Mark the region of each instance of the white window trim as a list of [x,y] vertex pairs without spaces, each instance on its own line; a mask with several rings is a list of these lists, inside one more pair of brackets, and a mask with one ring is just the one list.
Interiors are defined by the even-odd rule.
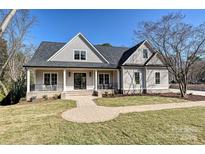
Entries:
[[[109,76],[109,84],[111,84],[110,80],[111,78],[111,73],[99,73],[98,75],[98,85],[103,85],[99,83],[100,82],[99,77],[100,74],[104,74],[102,75],[108,74]],[[104,82],[103,84],[105,84]],[[104,81],[105,83],[105,80]]]
[[[87,50],[83,49],[73,49],[73,60],[76,61],[82,62],[83,61],[87,61],[87,54]],[[81,55],[81,51],[85,51],[86,55],[85,53],[86,58],[85,56],[86,59],[84,60],[81,59]],[[79,59],[80,57],[79,61],[78,59],[75,59],[75,51],[80,51],[79,56],[80,56]]]
[[[51,76],[51,74],[57,74],[57,86],[59,84],[58,79],[58,72],[43,72],[43,85],[45,85],[45,74],[50,74],[50,78]],[[50,85],[52,81],[50,79]]]

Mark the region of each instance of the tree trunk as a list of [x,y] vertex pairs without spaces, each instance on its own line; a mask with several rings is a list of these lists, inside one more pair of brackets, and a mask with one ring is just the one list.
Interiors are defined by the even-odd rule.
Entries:
[[2,87],[5,97],[6,96],[8,95],[8,91],[6,87],[0,79],[0,87]]
[[182,82],[177,83],[179,84],[180,93],[181,97],[185,98],[186,96],[187,98],[187,93],[186,95],[187,89],[187,84]]

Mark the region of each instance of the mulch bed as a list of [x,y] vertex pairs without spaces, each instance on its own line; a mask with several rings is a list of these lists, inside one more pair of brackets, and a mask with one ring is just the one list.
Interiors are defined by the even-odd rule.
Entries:
[[171,93],[158,93],[142,94],[118,94],[112,95],[114,94],[108,95],[110,94],[106,95],[103,95],[103,97],[110,98],[120,97],[133,96],[155,96],[166,97],[175,98],[182,99],[190,101],[205,101],[205,96],[197,95],[188,94],[186,98],[181,98],[180,93],[173,93],[169,92]]

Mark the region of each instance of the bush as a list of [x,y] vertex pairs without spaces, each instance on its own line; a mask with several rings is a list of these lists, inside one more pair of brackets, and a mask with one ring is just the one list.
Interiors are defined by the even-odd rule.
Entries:
[[57,100],[55,99],[60,99],[61,97],[61,95],[55,94],[53,97],[53,99]]
[[48,96],[47,95],[43,95],[42,97],[44,100],[48,100]]
[[12,83],[11,89],[6,97],[4,97],[2,101],[1,100],[0,105],[10,105],[19,103],[19,102],[21,98],[26,96],[26,90],[25,79],[21,79],[17,80],[18,81]]
[[93,96],[98,96],[99,95],[98,91],[94,91],[93,94]]
[[35,101],[37,97],[35,96],[33,96],[30,98],[30,102],[34,102]]

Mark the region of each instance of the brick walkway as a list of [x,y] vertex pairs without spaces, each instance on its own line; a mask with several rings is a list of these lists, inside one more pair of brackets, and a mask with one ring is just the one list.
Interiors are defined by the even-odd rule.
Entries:
[[149,105],[132,106],[120,107],[108,107],[98,106],[94,103],[93,99],[97,97],[89,96],[71,96],[70,99],[75,100],[77,104],[77,108],[70,109],[62,113],[62,117],[66,120],[74,122],[82,123],[86,123],[101,122],[110,120],[115,118],[121,113],[137,112],[141,112],[159,110],[167,109],[182,108],[186,108],[200,106],[205,106],[205,101],[190,102],[178,103],[159,104]]

